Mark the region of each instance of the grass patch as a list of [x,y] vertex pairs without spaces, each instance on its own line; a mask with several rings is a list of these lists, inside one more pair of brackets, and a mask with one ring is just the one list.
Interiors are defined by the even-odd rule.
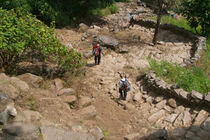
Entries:
[[[196,30],[191,28],[188,24],[188,21],[183,17],[176,18],[176,17],[174,18],[168,15],[166,16],[162,16],[161,21],[162,24],[170,24],[175,25],[179,27],[183,28],[190,31],[194,33],[198,33],[195,31],[197,30],[200,35],[201,32],[201,28],[200,26],[196,28]],[[155,20],[156,22],[157,17],[148,17],[148,19],[153,20]]]
[[106,7],[107,8],[98,8],[91,10],[91,14],[95,15],[104,16],[105,16],[116,13],[117,11],[118,13],[118,8],[116,4],[115,3],[111,5]]
[[31,110],[36,111],[38,110],[38,106],[33,98],[34,97],[29,97],[27,100],[27,104],[28,104]]
[[108,130],[103,130],[104,138],[107,139],[109,138],[110,134]]
[[151,69],[155,71],[157,75],[158,76],[163,78],[166,82],[171,83],[176,83],[182,88],[186,91],[190,92],[193,90],[195,90],[201,93],[206,93],[210,91],[210,81],[208,78],[208,77],[202,69],[195,66],[192,67],[187,69],[178,65],[174,65],[166,61],[157,62],[157,61],[153,59],[149,59],[150,65],[151,65]]

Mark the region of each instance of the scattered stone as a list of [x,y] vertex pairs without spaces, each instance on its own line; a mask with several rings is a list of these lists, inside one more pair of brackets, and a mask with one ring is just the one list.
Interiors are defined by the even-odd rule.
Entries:
[[79,26],[79,32],[86,32],[89,28],[86,24],[82,23],[80,23]]
[[128,104],[125,104],[125,109],[130,110],[134,110],[135,108],[136,107],[132,104],[130,103],[126,103]]
[[175,100],[171,98],[171,99],[168,100],[169,107],[170,105],[172,108],[176,108],[177,107],[176,100]]
[[104,139],[104,135],[102,131],[99,127],[95,127],[91,129],[90,130],[89,132],[94,136],[96,140],[103,140]]
[[89,106],[78,111],[78,112],[81,116],[83,119],[91,119],[95,117],[96,115],[96,110],[94,106],[92,105]]
[[85,96],[81,96],[79,100],[79,102],[78,102],[80,107],[86,107],[90,105],[91,105],[91,99],[89,97]]
[[92,57],[93,55],[91,51],[87,51],[89,52],[84,52],[83,55],[86,59],[87,57],[87,59]]
[[24,81],[20,80],[20,79],[15,77],[11,77],[11,81],[12,85],[21,90],[25,92],[26,92],[30,89],[29,88],[28,84]]
[[162,129],[160,129],[156,131],[153,135],[154,135],[156,139],[164,139],[164,140],[168,139],[168,133],[165,127]]
[[77,101],[77,97],[73,95],[69,95],[71,96],[66,96],[64,97],[64,101],[69,104],[73,104]]
[[177,114],[173,114],[169,115],[169,116],[165,118],[165,120],[171,123],[173,123],[177,117],[179,115]]
[[17,112],[15,108],[14,109],[14,104],[10,104],[8,105],[7,105],[6,109],[2,112],[0,114],[0,124],[6,124],[9,119],[12,118],[16,117],[17,116]]
[[64,84],[63,86],[64,83],[61,79],[57,78],[54,80],[54,83],[56,87],[57,90],[62,90],[60,89],[64,88]]
[[202,125],[202,128],[207,131],[210,131],[210,117],[208,117],[204,122]]
[[19,122],[15,122],[15,123],[4,125],[2,130],[3,130],[4,135],[5,137],[3,138],[8,139],[13,139],[11,138],[15,139],[20,140],[18,139],[23,140],[38,140],[40,135],[39,131],[37,127],[31,124],[27,124]]
[[204,97],[206,101],[210,102],[210,92],[209,92],[204,96],[206,97]]
[[180,106],[179,106],[173,111],[176,113],[183,113],[185,109],[182,105]]
[[9,77],[4,73],[0,73],[0,79],[1,79],[0,83],[6,82],[10,81],[10,77]]
[[177,127],[181,127],[182,125],[183,115],[184,114],[180,113],[173,124],[173,125]]
[[156,104],[156,107],[159,109],[165,108],[163,107],[165,106],[167,101],[166,100],[162,100],[162,101]]
[[[0,101],[2,101],[9,100],[9,96],[7,94],[0,94]],[[1,93],[1,90],[0,92]]]
[[76,140],[95,140],[94,136],[93,136],[89,134],[80,132],[66,131],[60,128],[58,128],[51,126],[41,126],[41,130],[42,134],[44,140],[68,140],[72,138]]
[[75,90],[71,88],[63,88],[65,89],[61,89],[58,93],[57,96],[60,96],[65,94],[66,95],[71,95],[75,93]]
[[171,134],[172,136],[177,137],[184,137],[184,136],[186,132],[186,128],[177,128],[173,130]]
[[136,140],[140,139],[140,134],[138,133],[132,133],[134,134],[130,134],[124,137],[125,140]]
[[191,116],[191,115],[188,111],[184,111],[184,115],[183,122],[184,126],[190,126],[192,121]]
[[153,98],[151,96],[147,98],[146,101],[147,102],[151,104],[152,104],[153,100]]
[[154,103],[158,103],[163,100],[163,97],[161,96],[157,96],[159,97],[156,97],[154,101],[156,102]]
[[159,119],[163,117],[165,114],[165,110],[161,110],[157,112],[149,117],[148,120],[150,123],[154,123],[155,122]]
[[115,39],[109,36],[106,36],[102,35],[98,37],[98,39],[97,37],[95,41],[100,41],[101,43],[101,45],[111,47],[112,49],[116,49],[117,45],[118,47],[119,42]]
[[207,117],[208,117],[209,113],[204,110],[201,110],[196,117],[194,122],[193,125],[195,125],[199,126],[204,122]]
[[34,75],[30,73],[27,73],[17,76],[18,79],[19,77],[19,79],[24,81],[30,85],[30,86],[35,87],[36,87],[36,88],[40,86],[40,85],[43,81],[43,78],[39,76]]
[[139,101],[142,99],[142,95],[139,91],[138,93],[134,95],[133,100],[138,102]]
[[203,95],[200,93],[194,90],[192,90],[191,97],[199,101],[201,101],[203,99]]
[[11,99],[15,99],[19,96],[19,92],[20,93],[18,89],[13,86],[14,85],[3,83],[5,84],[0,84],[0,91],[5,94],[7,94]]
[[169,112],[169,113],[173,111],[173,109],[169,106],[166,105],[164,108],[165,110]]

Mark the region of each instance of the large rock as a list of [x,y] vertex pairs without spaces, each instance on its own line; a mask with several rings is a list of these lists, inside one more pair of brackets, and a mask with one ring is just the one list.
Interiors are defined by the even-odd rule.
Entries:
[[42,117],[40,113],[36,111],[28,110],[24,110],[20,113],[19,114],[15,119],[16,123],[18,121],[26,122],[29,123],[36,122],[40,121]]
[[86,32],[89,28],[86,24],[82,23],[80,23],[79,26],[79,32]]
[[192,121],[191,115],[188,111],[184,111],[184,115],[183,122],[184,126],[190,126]]
[[194,90],[192,90],[191,97],[196,100],[201,101],[203,99],[203,95],[200,93]]
[[20,79],[15,77],[11,77],[11,81],[12,85],[21,90],[25,92],[27,92],[29,89],[29,85],[24,81],[20,80]]
[[156,107],[159,109],[165,108],[163,107],[165,106],[167,101],[166,100],[162,100],[162,101],[156,104]]
[[15,99],[19,96],[20,91],[12,85],[7,83],[3,83],[5,84],[0,84],[0,89],[1,93],[7,94],[10,98]]
[[134,133],[132,134],[127,135],[123,138],[125,138],[125,140],[139,140],[140,138],[140,134],[138,133]]
[[92,51],[86,51],[88,52],[84,52],[83,55],[86,59],[87,57],[87,59],[92,57],[93,56]]
[[206,99],[204,100],[210,102],[210,92],[209,92],[205,95],[204,99]]
[[78,103],[80,107],[86,107],[90,105],[91,105],[91,99],[89,97],[85,96],[81,96]]
[[36,88],[40,86],[43,81],[43,78],[39,76],[34,75],[30,73],[26,73],[18,76],[16,77],[24,81],[30,85],[30,86],[35,87],[36,87]]
[[71,95],[75,93],[75,90],[71,88],[63,88],[65,89],[61,89],[58,93],[57,96],[66,95]]
[[64,81],[58,78],[57,77],[54,81],[55,86],[57,90],[62,90],[60,89],[64,88]]
[[204,122],[202,125],[202,128],[205,129],[205,130],[210,132],[210,117],[208,117]]
[[102,35],[98,37],[98,39],[97,37],[95,41],[100,41],[100,42],[102,46],[106,46],[112,48],[112,49],[116,49],[116,48],[118,45],[119,44],[117,40],[111,37]]
[[176,101],[175,100],[171,98],[171,99],[168,100],[169,107],[170,106],[174,108],[178,107],[177,106]]
[[10,81],[10,77],[9,77],[4,73],[0,73],[0,80],[1,78],[0,83],[4,83],[5,82]]
[[96,140],[103,140],[104,139],[104,135],[102,130],[98,127],[93,127],[95,128],[91,128],[89,131],[89,133],[90,133],[94,136]]
[[69,104],[73,104],[77,101],[77,97],[73,95],[69,96],[65,96],[64,98],[64,101]]
[[38,128],[35,126],[31,124],[27,124],[19,122],[14,123],[10,124],[4,126],[3,129],[2,128],[4,134],[3,134],[5,139],[8,140],[17,140],[15,139],[20,140],[39,140],[40,133],[39,132]]
[[78,112],[83,119],[91,119],[95,117],[96,115],[96,110],[94,106],[92,105],[89,106],[78,111]]
[[93,138],[95,137],[91,135],[86,133],[76,132],[70,131],[66,131],[62,129],[50,126],[42,126],[41,129],[42,135],[44,140],[99,140],[95,138]]
[[151,115],[148,119],[148,120],[150,123],[154,123],[164,116],[165,114],[165,110],[161,110]]
[[167,121],[171,123],[173,123],[177,117],[179,115],[177,114],[172,114],[168,116],[164,119]]
[[201,110],[196,117],[194,123],[192,124],[199,126],[203,123],[208,116],[210,114],[206,111],[204,110]]
[[17,112],[15,108],[13,103],[7,105],[5,110],[4,111],[0,113],[0,124],[6,124],[9,119],[12,118],[16,117],[17,116]]

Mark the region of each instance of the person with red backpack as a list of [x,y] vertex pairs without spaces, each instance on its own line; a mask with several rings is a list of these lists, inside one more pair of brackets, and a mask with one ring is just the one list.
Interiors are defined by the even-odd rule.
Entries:
[[102,49],[102,45],[101,47],[100,42],[97,42],[97,43],[93,48],[92,52],[95,57],[95,65],[99,64],[98,65],[100,64]]

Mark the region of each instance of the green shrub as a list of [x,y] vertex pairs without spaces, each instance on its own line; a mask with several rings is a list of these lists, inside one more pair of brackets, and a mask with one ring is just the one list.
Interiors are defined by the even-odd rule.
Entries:
[[55,63],[59,65],[61,69],[66,70],[74,70],[82,65],[81,59],[81,55],[76,52],[72,50],[69,50],[58,41],[54,35],[54,27],[49,27],[45,25],[34,17],[28,14],[20,16],[17,16],[14,10],[7,11],[0,8],[0,48],[0,67],[5,69],[8,73],[12,71],[19,62],[27,61],[31,61],[35,59],[38,61],[46,62],[49,61]]
[[174,65],[166,61],[164,61],[158,62],[153,59],[149,59],[151,67],[151,69],[155,71],[158,77],[159,76],[161,77],[165,80],[170,83],[177,83],[180,87],[189,92],[190,92],[193,90],[195,90],[201,93],[206,93],[210,91],[210,81],[207,76],[203,70],[197,67],[193,67],[188,69],[180,66],[178,65]]

